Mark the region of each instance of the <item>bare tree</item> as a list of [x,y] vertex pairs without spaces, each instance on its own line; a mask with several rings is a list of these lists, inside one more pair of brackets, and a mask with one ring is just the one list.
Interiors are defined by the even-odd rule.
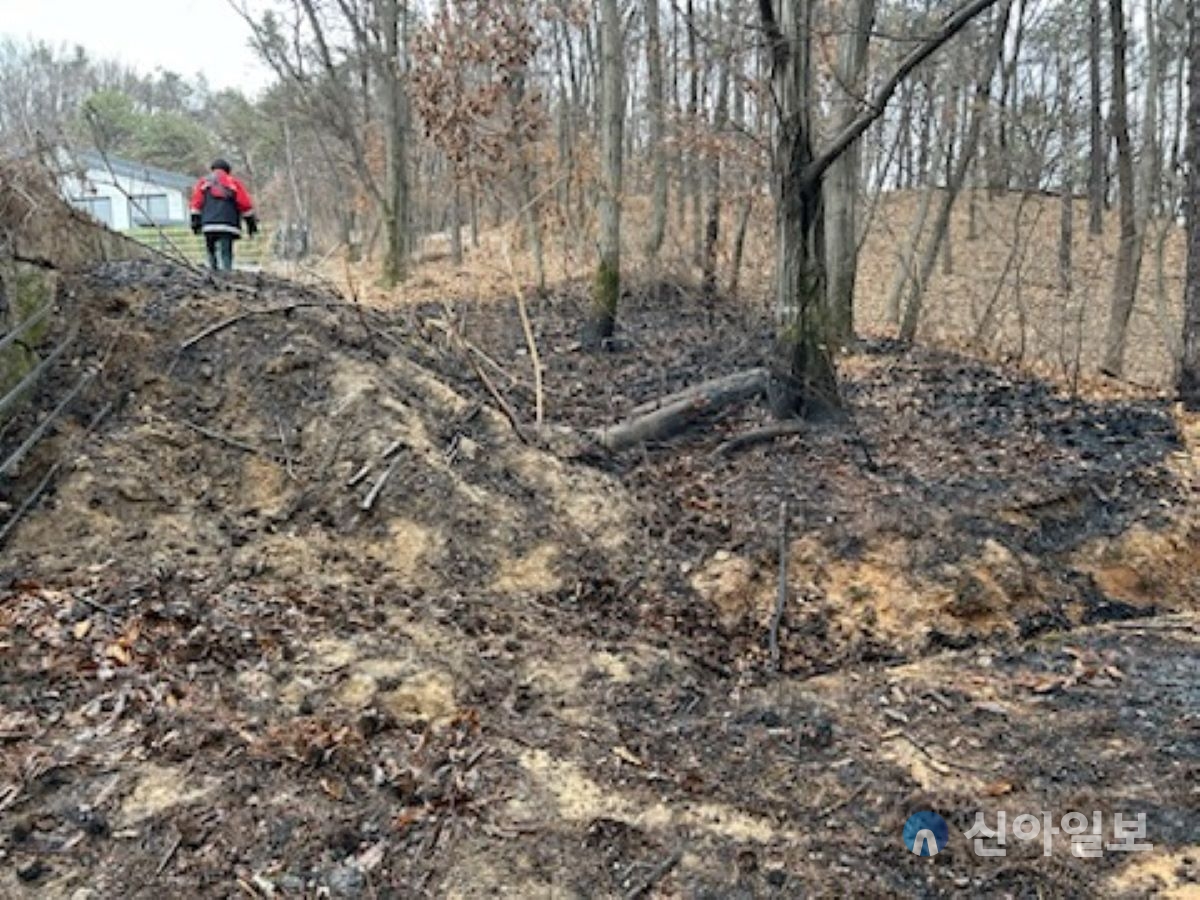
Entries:
[[1134,306],[1141,265],[1141,237],[1138,231],[1133,153],[1128,120],[1128,94],[1126,60],[1128,42],[1123,0],[1109,0],[1113,53],[1113,82],[1112,115],[1113,130],[1117,146],[1117,166],[1119,185],[1120,238],[1113,285],[1105,354],[1101,370],[1117,378],[1123,373],[1128,324]]
[[621,219],[623,180],[624,112],[624,67],[621,59],[622,41],[622,25],[618,0],[602,0],[600,5],[601,85],[601,125],[600,129],[603,183],[600,189],[599,202],[600,235],[599,242],[599,258],[592,300],[592,307],[584,334],[584,344],[591,348],[599,348],[614,335],[621,285]]
[[[408,122],[400,32],[402,11],[399,0],[376,0],[376,12],[382,39],[382,54],[373,54],[383,94],[383,118],[385,145],[385,182],[382,209],[385,234],[385,252],[381,277],[385,286],[392,286],[408,278],[409,238],[408,144],[407,137]],[[363,28],[361,39],[369,41]]]
[[1183,350],[1178,382],[1179,393],[1186,406],[1193,411],[1200,411],[1200,14],[1195,3],[1188,3],[1188,12],[1190,42],[1189,47],[1189,125],[1187,143],[1188,186],[1187,191],[1188,233],[1188,257],[1185,287],[1185,319],[1183,333]]
[[824,237],[823,182],[831,164],[844,154],[883,113],[902,80],[978,15],[998,0],[971,0],[946,19],[932,34],[918,44],[874,93],[864,111],[834,137],[829,146],[817,154],[814,145],[813,13],[815,0],[759,0],[760,16],[771,54],[777,137],[775,158],[777,255],[776,272],[777,350],[771,403],[776,416],[817,415],[842,409],[832,352],[837,340],[828,311]]
[[924,248],[921,263],[913,279],[900,330],[901,340],[911,341],[915,338],[923,305],[924,291],[933,273],[941,243],[946,236],[954,203],[963,185],[977,147],[987,111],[991,87],[1007,31],[1012,0],[1000,0],[1001,4],[993,39],[984,57],[984,69],[977,81],[974,107],[960,154],[942,196],[930,238]]
[[[830,313],[833,329],[839,343],[843,345],[853,338],[853,305],[858,259],[858,198],[860,191],[862,160],[861,141],[856,143],[830,167],[826,203],[826,246]],[[842,6],[843,28],[839,39],[835,69],[835,107],[833,122],[835,128],[845,128],[854,118],[862,91],[868,48],[876,11],[877,0],[853,0]]]
[[648,79],[647,109],[649,116],[649,138],[653,169],[652,212],[651,226],[646,240],[646,254],[653,258],[660,252],[665,236],[668,205],[668,174],[665,142],[666,136],[665,93],[659,0],[645,0],[646,36],[646,52]]
[[1089,220],[1089,233],[1098,237],[1103,231],[1103,215],[1106,195],[1105,184],[1105,174],[1107,154],[1107,144],[1104,126],[1102,100],[1101,57],[1103,19],[1101,9],[1101,0],[1089,0],[1089,44],[1090,126],[1090,164],[1088,178]]

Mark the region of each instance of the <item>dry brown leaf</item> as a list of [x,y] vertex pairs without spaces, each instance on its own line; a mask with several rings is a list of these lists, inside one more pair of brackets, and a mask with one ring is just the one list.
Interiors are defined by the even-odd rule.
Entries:
[[76,623],[73,629],[73,635],[76,640],[83,640],[91,630],[92,626],[92,619],[85,619]]
[[321,779],[319,783],[321,788],[328,796],[337,801],[342,801],[345,797],[345,790],[343,785],[332,783],[326,779]]
[[132,660],[132,655],[126,647],[119,643],[113,643],[108,645],[105,651],[105,657],[114,661],[122,665],[129,665]]

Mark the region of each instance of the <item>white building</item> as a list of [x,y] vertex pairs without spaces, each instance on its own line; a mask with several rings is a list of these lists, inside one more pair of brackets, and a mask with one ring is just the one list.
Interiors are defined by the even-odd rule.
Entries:
[[169,226],[187,222],[190,193],[197,179],[110,155],[89,152],[74,153],[62,182],[63,192],[70,202],[114,230],[123,231],[152,225]]

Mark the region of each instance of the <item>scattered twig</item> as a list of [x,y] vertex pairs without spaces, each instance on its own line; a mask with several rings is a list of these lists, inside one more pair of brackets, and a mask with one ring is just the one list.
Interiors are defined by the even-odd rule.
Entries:
[[346,486],[349,488],[355,487],[369,475],[373,467],[372,461],[368,461],[347,480]]
[[817,813],[815,820],[818,823],[834,813],[848,805],[864,793],[867,789],[868,783],[864,781],[848,795],[832,804],[824,808]]
[[320,308],[327,309],[351,307],[357,305],[344,302],[318,301],[300,301],[279,306],[248,310],[232,315],[205,328],[179,345],[179,351],[186,351],[200,342],[249,318],[289,312],[304,308]]
[[177,832],[175,837],[168,849],[160,861],[156,870],[156,876],[161,876],[177,852],[182,843],[183,838],[181,833]]
[[391,463],[362,502],[361,507],[362,511],[367,511],[371,510],[382,492],[385,486],[392,476],[399,465],[401,457],[398,455],[393,458]]
[[276,420],[279,438],[286,471],[288,476],[292,480],[296,480],[296,475],[293,467],[292,458],[288,449],[286,438],[281,418]]
[[773,441],[781,437],[804,433],[807,429],[806,423],[799,420],[790,420],[756,428],[736,436],[720,444],[712,453],[717,456],[729,455],[758,444]]
[[936,769],[944,775],[952,768],[979,773],[988,773],[989,770],[979,767],[943,760],[933,754],[920,742],[915,739],[905,731],[900,729],[883,736],[880,740],[901,737],[915,749],[931,761]]
[[202,435],[232,448],[245,452],[270,458],[278,462],[286,462],[286,458],[276,453],[262,449],[239,439],[208,428],[185,419],[180,419],[180,423],[192,430]]
[[[475,354],[478,358],[510,383],[515,385],[519,383],[519,379],[507,370],[490,355],[460,334],[458,334],[457,339],[463,347]],[[454,327],[439,319],[425,319],[422,324],[426,324],[444,331],[451,340],[455,339]]]
[[785,500],[780,503],[779,522],[779,577],[777,599],[770,625],[769,636],[769,643],[771,666],[774,671],[780,671],[779,631],[781,626],[788,594],[788,572],[789,542],[788,537],[789,515],[788,504]]
[[682,851],[676,850],[661,862],[649,873],[645,879],[625,894],[625,900],[639,900],[650,893],[652,889],[678,865],[682,858]]
[[527,309],[524,291],[518,280],[512,260],[508,239],[504,244],[505,261],[515,296],[526,343],[530,356],[534,379],[535,401],[535,426],[540,430],[544,423],[544,405],[543,372],[538,347]]
[[510,405],[476,361],[474,356],[466,346],[458,332],[451,322],[453,312],[447,308],[447,331],[452,340],[461,350],[475,374],[477,378],[496,402],[501,411],[508,420],[515,434],[522,443],[528,444],[529,440],[515,412]]

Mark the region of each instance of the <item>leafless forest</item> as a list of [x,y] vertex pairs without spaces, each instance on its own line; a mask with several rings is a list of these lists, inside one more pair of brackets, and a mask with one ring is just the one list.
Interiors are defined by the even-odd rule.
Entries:
[[[1200,72],[1200,9],[1182,0],[231,0],[272,83],[254,95],[33,40],[0,45],[0,897],[110,897],[1194,897],[1200,889]],[[240,271],[210,272],[196,256],[184,215],[114,232],[89,216],[64,185],[117,159],[195,180],[222,156],[253,191],[261,233],[239,243]],[[1046,831],[985,855],[972,824],[1044,816]],[[913,851],[905,821],[927,809],[949,830],[930,859]],[[1089,857],[1057,822],[1078,810],[1109,848]],[[1112,849],[1116,817],[1138,818],[1146,848]]]

